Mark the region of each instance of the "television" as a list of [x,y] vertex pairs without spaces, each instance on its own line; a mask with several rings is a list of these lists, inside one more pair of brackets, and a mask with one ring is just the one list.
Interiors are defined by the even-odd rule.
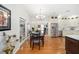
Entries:
[[0,31],[11,30],[11,10],[10,10],[4,6],[2,5],[0,5]]

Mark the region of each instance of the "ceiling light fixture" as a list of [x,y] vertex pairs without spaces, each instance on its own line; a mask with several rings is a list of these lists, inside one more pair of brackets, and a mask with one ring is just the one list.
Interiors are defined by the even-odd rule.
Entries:
[[36,19],[41,19],[39,20],[45,19],[45,14],[44,16],[41,12],[41,8],[40,11],[39,15],[36,15]]

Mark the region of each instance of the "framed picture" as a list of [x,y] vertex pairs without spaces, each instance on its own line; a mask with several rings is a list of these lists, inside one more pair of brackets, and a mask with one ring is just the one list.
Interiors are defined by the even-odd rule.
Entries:
[[1,5],[0,6],[0,31],[9,30],[11,29],[11,11],[7,8]]

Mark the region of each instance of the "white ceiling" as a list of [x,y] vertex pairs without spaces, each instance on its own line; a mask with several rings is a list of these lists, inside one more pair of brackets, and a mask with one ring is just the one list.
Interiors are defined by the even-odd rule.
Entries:
[[26,9],[30,15],[30,16],[35,17],[35,16],[40,14],[40,8],[41,10],[41,14],[45,15],[46,16],[50,16],[48,17],[54,16],[63,15],[68,16],[75,15],[79,15],[79,4],[28,4],[24,5],[26,7]]

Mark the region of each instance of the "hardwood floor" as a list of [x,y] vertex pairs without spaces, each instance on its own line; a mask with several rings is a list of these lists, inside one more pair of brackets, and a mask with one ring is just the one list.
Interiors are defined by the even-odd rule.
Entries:
[[33,48],[30,48],[29,39],[28,41],[24,41],[26,42],[24,43],[16,54],[65,54],[65,47],[64,38],[61,37],[53,38],[46,36],[45,37],[45,42],[44,47],[41,47],[39,51],[38,47],[35,46],[34,50],[31,49]]

